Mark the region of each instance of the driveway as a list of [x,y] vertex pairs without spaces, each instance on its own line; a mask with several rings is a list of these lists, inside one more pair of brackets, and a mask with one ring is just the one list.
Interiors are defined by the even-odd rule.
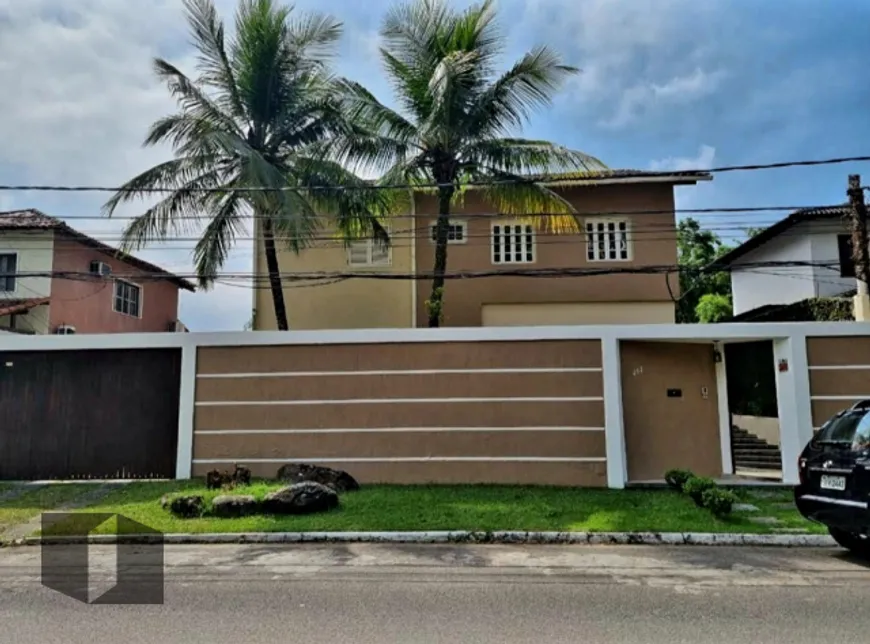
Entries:
[[[773,548],[411,545],[176,546],[165,549],[166,593],[163,606],[110,606],[82,604],[40,586],[38,547],[0,550],[0,616],[6,641],[69,644],[121,641],[130,644],[158,642],[194,644],[282,643],[491,642],[619,642],[627,644],[741,642],[854,642],[866,640],[866,606],[870,597],[870,569],[833,549],[794,550]],[[108,588],[113,581],[113,548],[91,547],[92,585]]]

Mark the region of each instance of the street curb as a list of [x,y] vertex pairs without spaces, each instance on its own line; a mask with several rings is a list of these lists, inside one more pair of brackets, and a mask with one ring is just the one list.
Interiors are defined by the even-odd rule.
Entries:
[[533,532],[509,531],[484,532],[462,531],[433,531],[427,532],[311,532],[168,534],[156,537],[152,535],[95,535],[47,538],[33,537],[6,542],[4,546],[55,545],[77,543],[100,544],[128,543],[135,544],[157,543],[172,544],[240,544],[329,543],[389,543],[422,544],[455,543],[479,544],[654,545],[808,547],[836,547],[834,540],[826,535],[695,533],[681,533]]

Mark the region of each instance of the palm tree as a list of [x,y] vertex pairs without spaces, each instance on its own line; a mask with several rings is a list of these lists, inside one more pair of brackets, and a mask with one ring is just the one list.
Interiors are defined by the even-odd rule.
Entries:
[[465,185],[478,184],[483,196],[500,213],[522,217],[538,227],[559,233],[580,230],[573,206],[546,185],[544,179],[556,172],[601,170],[606,167],[594,157],[544,141],[516,138],[516,132],[526,123],[532,109],[547,105],[564,80],[579,71],[562,63],[558,55],[546,47],[536,47],[499,75],[494,66],[505,42],[496,25],[492,0],[488,0],[459,12],[440,0],[417,0],[393,7],[383,20],[381,58],[401,109],[391,110],[358,83],[340,81],[340,88],[347,117],[353,125],[331,140],[334,157],[350,168],[367,167],[383,173],[383,184],[437,185],[438,209],[432,289],[428,304],[429,326],[440,326],[447,257],[450,207]]
[[341,239],[347,240],[367,235],[388,243],[379,219],[387,206],[385,194],[374,190],[343,190],[341,186],[362,186],[367,183],[318,151],[343,120],[332,91],[335,80],[331,75],[328,61],[343,27],[329,16],[316,13],[300,14],[271,0],[241,0],[235,18],[235,35],[228,40],[212,0],[184,0],[186,17],[197,53],[197,78],[190,78],[164,59],[155,59],[153,68],[178,103],[179,111],[152,124],[144,145],[170,143],[175,157],[129,180],[103,207],[109,217],[120,204],[160,190],[170,193],[131,222],[123,233],[122,250],[138,249],[152,240],[165,240],[191,230],[191,224],[204,224],[193,254],[200,287],[210,288],[237,238],[244,230],[247,217],[253,216],[264,246],[270,286],[279,330],[287,330],[288,324],[276,247],[280,240],[297,253],[316,239],[325,212],[330,215]]

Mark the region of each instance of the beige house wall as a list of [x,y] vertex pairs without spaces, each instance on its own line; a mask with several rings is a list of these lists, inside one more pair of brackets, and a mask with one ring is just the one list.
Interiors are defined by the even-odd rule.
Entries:
[[671,302],[645,302],[587,303],[510,304],[484,304],[482,310],[482,326],[527,326],[593,324],[632,324],[675,323],[675,305]]
[[[412,280],[357,278],[322,284],[310,281],[292,283],[285,280],[284,293],[290,329],[296,330],[375,328],[408,328],[414,326],[415,285]],[[332,273],[399,273],[408,274],[413,272],[413,250],[409,232],[413,225],[411,217],[395,217],[391,222],[393,241],[390,266],[361,267],[348,265],[348,253],[342,242],[334,239],[334,233],[324,229],[315,244],[298,255],[288,250],[279,250],[279,266],[282,274],[323,272]],[[254,330],[276,330],[277,326],[271,292],[263,279],[254,293]],[[256,233],[255,272],[260,275],[268,275],[261,235]]]

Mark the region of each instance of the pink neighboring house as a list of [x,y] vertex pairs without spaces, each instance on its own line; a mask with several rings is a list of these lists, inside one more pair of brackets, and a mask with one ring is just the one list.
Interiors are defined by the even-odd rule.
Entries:
[[195,291],[194,284],[155,265],[129,255],[120,255],[116,249],[73,229],[64,222],[33,209],[0,213],[0,330],[34,334],[165,332],[187,331],[178,319],[179,290]]

